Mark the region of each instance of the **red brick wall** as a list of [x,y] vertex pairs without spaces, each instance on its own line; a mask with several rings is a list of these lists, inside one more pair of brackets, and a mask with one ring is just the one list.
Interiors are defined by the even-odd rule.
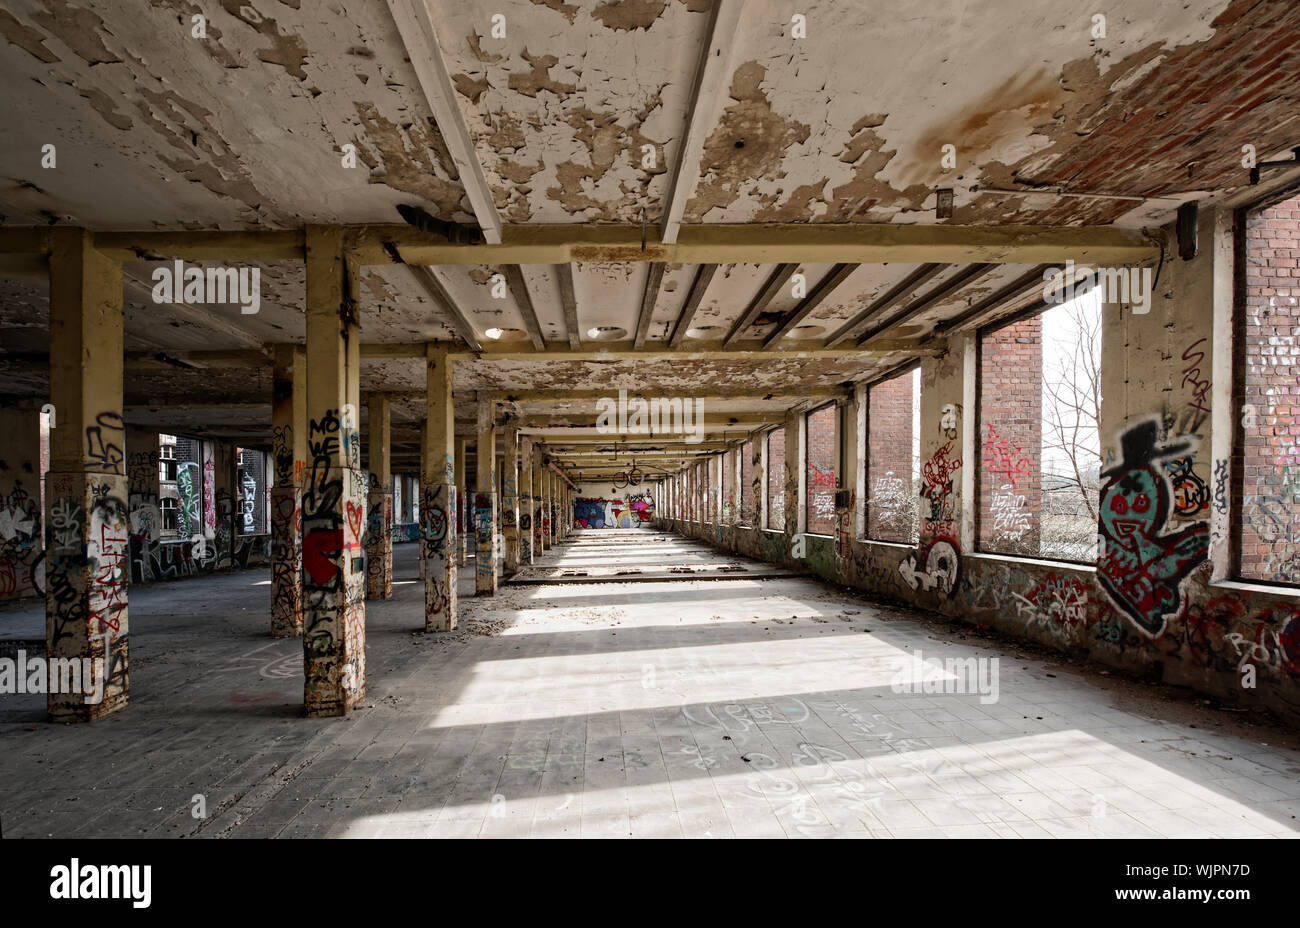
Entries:
[[870,386],[867,395],[867,440],[868,450],[866,470],[867,512],[867,538],[910,544],[917,540],[916,500],[918,491],[914,481],[913,440],[914,372],[908,371]]
[[834,496],[837,482],[838,460],[836,440],[837,407],[833,403],[808,413],[806,429],[806,490],[807,532],[830,535],[834,532],[835,519]]
[[768,510],[766,528],[781,531],[784,527],[785,446],[785,430],[783,426],[769,433],[768,438],[767,462],[768,480],[767,500]]
[[1035,316],[985,334],[979,341],[979,441],[982,453],[979,479],[978,546],[982,550],[1006,554],[1037,556],[1040,552],[1042,393],[1042,316]]
[[1300,196],[1250,214],[1246,221],[1245,316],[1239,328],[1242,340],[1234,385],[1242,437],[1235,448],[1235,472],[1241,475],[1240,506],[1240,575],[1245,579],[1292,583],[1300,582],[1300,337]]

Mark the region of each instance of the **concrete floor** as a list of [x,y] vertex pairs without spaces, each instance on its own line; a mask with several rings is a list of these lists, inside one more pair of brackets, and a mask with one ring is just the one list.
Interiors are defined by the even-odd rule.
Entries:
[[[472,567],[461,572],[462,629],[442,636],[424,635],[415,545],[398,545],[394,600],[367,604],[368,700],[346,720],[302,718],[301,642],[268,638],[269,574],[260,570],[144,587],[131,592],[132,699],[128,709],[93,725],[55,726],[43,721],[44,696],[0,696],[0,819],[5,837],[32,836],[1020,836],[1295,836],[1300,830],[1300,752],[1294,735],[1236,714],[1165,698],[1158,688],[1101,677],[1009,643],[977,638],[936,618],[872,604],[809,579],[797,577],[505,586],[494,599],[474,599]],[[1001,657],[999,700],[983,705],[977,695],[895,693],[890,684],[900,659],[919,649],[927,657]],[[601,569],[628,562],[629,543],[673,563],[707,564],[712,556],[698,544],[643,530],[588,532],[548,554],[542,569]],[[0,611],[0,637],[40,637],[41,609],[29,606]],[[193,818],[194,796],[202,794],[208,817]]]

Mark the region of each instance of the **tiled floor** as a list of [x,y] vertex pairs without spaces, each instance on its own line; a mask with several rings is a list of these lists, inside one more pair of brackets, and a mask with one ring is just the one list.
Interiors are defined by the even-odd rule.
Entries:
[[[268,638],[268,576],[261,570],[132,590],[132,705],[93,725],[53,726],[43,720],[43,696],[0,696],[0,812],[5,836],[932,836],[1295,836],[1300,829],[1300,759],[1295,736],[1267,726],[1244,726],[1239,715],[1163,699],[1153,688],[1098,677],[1003,643],[972,638],[942,622],[872,605],[808,579],[738,579],[505,587],[493,600],[472,597],[472,567],[462,575],[462,630],[445,636],[424,636],[414,545],[398,546],[396,599],[367,605],[369,694],[365,707],[343,720],[301,718],[301,643]],[[897,668],[918,649],[925,658],[1000,657],[996,703],[971,695],[894,691]],[[40,636],[40,611],[28,608],[0,612],[0,634]],[[547,558],[596,558],[586,539]],[[674,553],[695,558],[697,547],[656,535]],[[200,795],[208,817],[193,817]]]

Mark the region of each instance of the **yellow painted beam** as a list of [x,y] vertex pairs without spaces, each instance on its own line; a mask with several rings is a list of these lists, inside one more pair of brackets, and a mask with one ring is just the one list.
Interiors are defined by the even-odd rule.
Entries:
[[246,262],[259,261],[300,260],[305,258],[305,229],[290,230],[98,232],[95,236],[95,247],[107,256],[120,261],[170,260]]
[[[1106,226],[1063,227],[864,224],[710,224],[681,226],[676,244],[666,245],[653,238],[643,243],[641,225],[567,224],[505,225],[501,244],[456,245],[403,224],[354,224],[340,227],[346,235],[346,248],[360,264],[406,263],[432,265],[519,264],[558,264],[573,261],[603,262],[754,263],[1061,263],[1067,259],[1104,265],[1138,264],[1159,258],[1159,240],[1138,231]],[[117,231],[96,233],[95,247],[114,260],[161,260],[172,259],[237,261],[301,259],[304,255],[304,229],[224,231]],[[21,227],[0,230],[0,253],[48,251],[46,228]]]

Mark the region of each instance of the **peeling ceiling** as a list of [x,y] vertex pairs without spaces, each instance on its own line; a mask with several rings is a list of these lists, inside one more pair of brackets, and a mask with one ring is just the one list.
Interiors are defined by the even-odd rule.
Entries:
[[[1090,11],[1069,0],[801,2],[807,36],[793,35],[790,4],[747,0],[728,34],[710,36],[710,0],[494,0],[490,2],[235,0],[13,0],[0,11],[0,79],[6,88],[5,132],[0,133],[0,226],[80,225],[95,230],[297,229],[308,223],[396,223],[399,203],[466,226],[481,223],[477,186],[505,225],[622,223],[656,232],[672,199],[686,224],[842,224],[936,224],[935,188],[954,190],[953,225],[1134,225],[1167,223],[1178,203],[1243,187],[1242,144],[1269,158],[1300,144],[1300,4],[1251,0],[1135,0],[1108,11],[1102,37]],[[533,318],[548,348],[599,350],[599,336],[630,343],[643,316],[645,347],[663,350],[680,325],[679,349],[711,348],[706,358],[481,358],[456,365],[457,417],[472,420],[474,390],[627,390],[674,395],[823,392],[888,371],[916,354],[900,348],[853,356],[715,355],[729,337],[752,351],[786,326],[774,349],[817,348],[923,268],[917,265],[575,263],[555,265],[433,267],[433,285],[403,265],[365,266],[359,279],[363,344],[397,346],[456,339],[467,328],[490,350],[526,341]],[[249,315],[236,304],[161,304],[151,299],[151,263],[126,264],[126,402],[183,428],[269,433],[270,344],[304,342],[304,279],[299,261],[260,262],[260,309]],[[48,395],[48,282],[11,268],[0,282],[0,395],[28,404]],[[1003,264],[978,273],[956,264],[940,268],[857,334],[920,344],[948,321],[1035,269]],[[395,421],[418,422],[424,369],[418,357],[363,359],[362,390],[395,394]],[[404,4],[428,16],[453,100],[431,100],[390,8]],[[235,367],[185,361],[202,351],[245,352]],[[717,81],[696,86],[704,50],[716,58]],[[700,158],[679,165],[692,125],[699,134]],[[781,282],[747,325],[740,325],[771,280]],[[1011,294],[995,311],[1015,311],[1034,294]],[[551,402],[505,406],[515,413],[567,407]],[[455,154],[463,138],[481,173]],[[434,112],[459,116],[440,129]],[[719,409],[754,410],[734,398]],[[236,421],[219,404],[242,404]],[[51,144],[58,163],[41,166]]]

